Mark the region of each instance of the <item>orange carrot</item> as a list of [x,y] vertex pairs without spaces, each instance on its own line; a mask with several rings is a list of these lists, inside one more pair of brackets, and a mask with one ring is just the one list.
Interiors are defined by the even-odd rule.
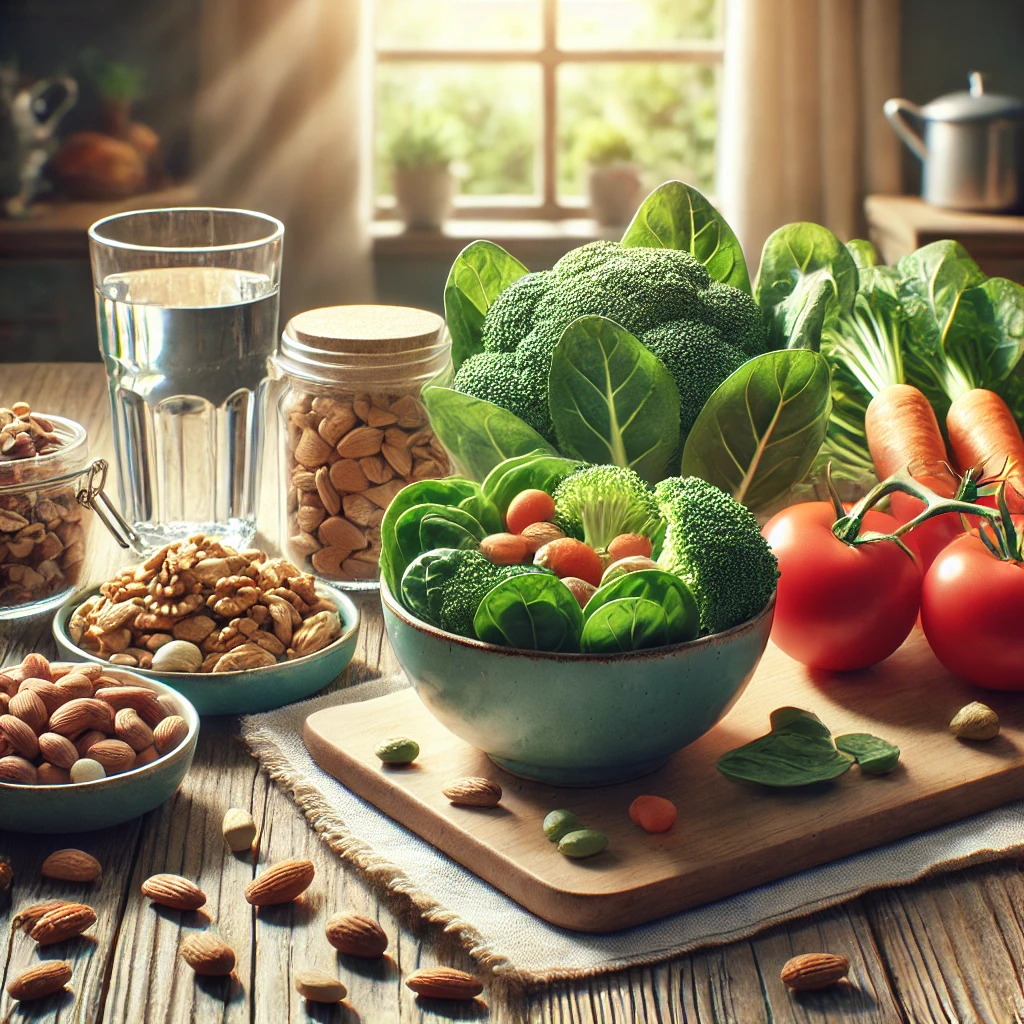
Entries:
[[978,388],[970,390],[953,401],[948,412],[946,422],[950,443],[958,468],[962,473],[973,467],[981,467],[983,479],[991,479],[1005,471],[1007,502],[1012,512],[1024,512],[1024,438],[1010,410],[1002,398],[992,391]]
[[[865,418],[865,432],[877,476],[881,480],[906,467],[918,482],[945,497],[952,497],[955,492],[955,482],[945,466],[947,454],[935,414],[928,400],[918,389],[906,384],[895,384],[884,388],[870,401]],[[958,517],[947,514],[927,522],[913,531],[924,568],[928,567],[937,554],[964,529]],[[894,493],[890,499],[892,514],[902,523],[907,522],[923,509],[923,503],[909,495]]]

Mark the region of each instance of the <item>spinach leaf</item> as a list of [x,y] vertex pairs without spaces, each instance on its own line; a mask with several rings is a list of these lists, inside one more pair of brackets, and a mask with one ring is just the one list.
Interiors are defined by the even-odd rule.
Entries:
[[500,582],[486,594],[474,616],[474,629],[479,639],[485,642],[521,649],[555,652],[578,652],[583,621],[579,604],[562,581],[551,575],[538,573],[515,576]]
[[499,512],[499,516],[503,518],[512,499],[520,492],[527,489],[537,489],[552,493],[562,479],[583,466],[582,462],[557,456],[546,455],[542,452],[534,452],[527,455],[507,460],[494,468],[485,479],[482,486],[484,495],[493,502]]
[[781,708],[771,714],[772,732],[722,755],[717,762],[717,769],[728,777],[740,781],[747,781],[778,788],[788,788],[829,781],[845,773],[854,764],[854,758],[838,750],[827,729],[815,715],[797,708]]
[[718,387],[699,414],[684,447],[681,475],[696,475],[720,487],[749,508],[763,507],[780,496],[806,475],[825,436],[831,408],[830,377],[827,361],[819,354],[803,350],[788,350],[766,353],[747,361]]
[[584,622],[580,645],[583,653],[612,654],[661,647],[674,642],[666,611],[654,601],[639,597],[626,597],[601,605]]
[[808,348],[816,352],[821,329],[834,317],[851,309],[857,289],[858,273],[854,259],[847,247],[828,229],[814,223],[796,222],[776,230],[765,242],[754,293],[770,325],[770,344],[772,348]]
[[540,450],[552,455],[556,452],[538,433],[512,413],[492,403],[443,387],[434,385],[424,388],[421,397],[430,417],[431,426],[459,469],[473,479],[483,480],[493,467],[510,457]]
[[[485,535],[502,532],[504,528],[502,518],[493,502],[480,491],[459,502],[458,508],[469,513],[483,528]],[[481,485],[475,485],[478,489]]]
[[588,620],[599,608],[616,600],[632,597],[644,598],[659,605],[665,613],[669,630],[669,643],[679,643],[693,639],[699,635],[700,628],[698,607],[692,593],[681,578],[672,573],[656,569],[646,569],[626,573],[601,586],[590,598],[583,610],[584,621]]
[[613,464],[631,468],[651,484],[663,477],[680,435],[679,398],[675,382],[666,367],[630,333],[608,318],[588,315],[572,322],[563,332],[552,358],[549,381],[549,405],[560,448],[568,455],[597,464]]
[[403,573],[407,565],[423,552],[443,548],[451,549],[476,547],[486,534],[483,528],[474,517],[460,508],[433,503],[424,503],[407,509],[397,518],[394,529],[397,552],[393,554],[392,567],[397,574]]
[[426,551],[413,560],[400,575],[399,598],[403,606],[420,620],[435,626],[439,626],[438,617],[440,610],[440,585],[457,572],[458,561],[452,558],[454,551],[446,549]]
[[872,242],[862,239],[853,239],[846,243],[846,247],[859,271],[880,266],[881,260],[878,251]]
[[897,767],[900,757],[900,749],[887,741],[867,733],[843,734],[835,738],[835,746],[841,751],[854,757],[862,771],[875,774],[884,774],[892,771]]
[[679,181],[669,181],[655,189],[642,203],[620,242],[625,247],[649,247],[687,250],[706,267],[712,278],[750,293],[750,281],[741,246],[727,222],[698,190]]
[[400,555],[394,527],[402,513],[414,506],[430,503],[447,506],[456,506],[465,500],[481,494],[480,484],[458,477],[449,477],[441,479],[427,479],[407,485],[394,497],[385,511],[381,524],[381,547],[380,562],[381,574],[396,599],[406,560]]
[[481,333],[484,315],[500,293],[528,272],[527,268],[498,245],[488,241],[478,240],[464,248],[452,265],[444,290],[445,317],[452,340],[452,361],[456,370],[468,356],[482,351]]

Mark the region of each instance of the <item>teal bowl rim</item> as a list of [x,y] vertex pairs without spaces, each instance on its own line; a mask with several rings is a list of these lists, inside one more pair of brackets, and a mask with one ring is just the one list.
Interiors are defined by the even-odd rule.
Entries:
[[438,640],[471,649],[499,655],[557,662],[569,662],[616,663],[657,658],[714,644],[754,628],[773,613],[777,594],[776,590],[762,609],[754,616],[726,630],[670,645],[616,654],[557,652],[548,652],[506,647],[481,641],[445,631],[420,620],[400,605],[383,578],[380,582],[381,599],[387,610],[411,627]]
[[200,728],[200,717],[196,708],[184,695],[157,679],[147,679],[140,676],[136,671],[118,666],[110,666],[112,677],[128,683],[156,690],[158,696],[166,695],[178,703],[189,726],[189,730],[182,742],[171,752],[146,765],[100,779],[79,783],[70,783],[53,785],[13,783],[0,781],[0,791],[25,792],[52,795],[79,792],[83,790],[100,788],[106,785],[140,778],[146,774],[155,774],[158,769],[167,769],[175,762],[189,756],[189,752],[197,738]]
[[[158,682],[164,679],[187,679],[206,684],[237,681],[238,677],[256,678],[287,670],[290,666],[303,664],[326,657],[328,653],[352,640],[359,630],[361,623],[361,612],[357,605],[344,593],[318,582],[315,586],[317,594],[334,602],[346,622],[351,616],[351,623],[334,642],[318,651],[293,659],[271,665],[220,673],[176,672],[126,667],[126,671],[137,674],[145,679]],[[86,651],[72,641],[63,624],[77,605],[97,593],[101,584],[77,591],[61,604],[53,616],[51,630],[58,644],[65,644],[88,662],[115,669],[108,661]]]

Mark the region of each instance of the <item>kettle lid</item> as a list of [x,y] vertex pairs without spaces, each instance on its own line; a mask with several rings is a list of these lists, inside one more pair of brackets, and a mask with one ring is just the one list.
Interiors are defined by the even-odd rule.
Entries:
[[969,74],[969,90],[949,93],[930,102],[921,108],[921,114],[925,119],[933,121],[956,122],[1002,118],[1024,118],[1024,101],[1017,98],[985,91],[983,78],[981,72],[973,71]]

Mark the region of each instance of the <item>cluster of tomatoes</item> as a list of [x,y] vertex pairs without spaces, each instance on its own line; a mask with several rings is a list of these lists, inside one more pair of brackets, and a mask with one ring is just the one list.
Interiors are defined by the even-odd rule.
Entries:
[[[943,545],[928,544],[923,558],[913,530],[904,537],[909,552],[892,539],[853,543],[840,539],[833,531],[837,513],[828,502],[808,502],[783,509],[764,526],[763,533],[779,561],[780,572],[772,639],[784,652],[812,669],[843,671],[865,668],[889,656],[904,642],[918,620],[935,655],[948,670],[974,684],[993,689],[1024,690],[1024,563],[995,553],[976,527],[965,531],[958,516],[950,512],[924,524],[932,541],[941,522],[950,534]],[[891,535],[900,526],[900,519],[873,509],[865,514],[861,534]]]

